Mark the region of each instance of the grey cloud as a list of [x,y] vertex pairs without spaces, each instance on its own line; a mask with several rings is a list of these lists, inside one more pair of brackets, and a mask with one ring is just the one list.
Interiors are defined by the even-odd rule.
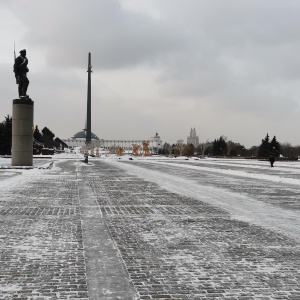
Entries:
[[164,61],[165,67],[165,72],[160,79],[163,96],[171,98],[192,98],[199,102],[210,101],[213,107],[223,107],[230,112],[241,112],[248,113],[252,111],[265,116],[267,112],[290,115],[299,106],[298,101],[300,94],[295,88],[300,75],[300,67],[297,55],[300,49],[299,38],[299,31],[294,28],[300,28],[298,15],[300,4],[293,0],[286,6],[279,1],[212,1],[190,1],[191,6],[183,6],[181,1],[172,1],[173,12],[178,21],[177,28],[185,23],[185,30],[189,32],[190,38],[183,54],[173,53]]
[[[0,64],[0,78],[3,80],[0,80],[0,86],[1,94],[4,95],[15,95],[11,97],[17,97],[18,93],[17,92],[17,87],[13,70],[13,62],[9,64],[4,63]],[[11,99],[3,99],[2,97],[2,102],[7,101]]]
[[27,3],[25,14],[23,4],[14,12],[23,20],[24,26],[28,27],[28,35],[24,38],[33,45],[44,48],[47,52],[47,58],[50,65],[58,67],[81,67],[77,59],[91,50],[93,56],[94,65],[99,68],[118,68],[134,66],[142,63],[154,61],[158,57],[182,47],[182,42],[179,34],[174,32],[169,24],[164,24],[146,15],[124,10],[118,0],[92,1],[69,1],[56,2],[50,1],[34,1]]
[[[233,139],[238,140],[225,131],[233,128],[235,124],[229,124],[237,115],[249,122],[253,120],[260,124],[255,130],[254,136],[260,128],[271,128],[283,132],[283,125],[277,125],[273,118],[282,118],[285,122],[285,132],[295,120],[295,112],[299,111],[300,91],[298,87],[300,76],[300,61],[297,56],[300,51],[299,33],[300,23],[300,2],[295,0],[284,1],[278,0],[213,0],[151,0],[151,4],[159,13],[157,18],[150,16],[143,7],[146,0],[137,0],[136,4],[140,9],[129,11],[121,0],[57,1],[53,0],[9,1],[2,0],[0,5],[12,11],[23,24],[28,33],[23,38],[24,43],[46,55],[46,70],[40,70],[48,73],[31,74],[32,82],[36,85],[32,92],[42,96],[48,81],[55,87],[47,97],[51,99],[66,97],[69,105],[74,104],[74,110],[79,111],[77,104],[81,101],[85,101],[87,53],[92,52],[93,70],[99,72],[109,69],[113,86],[113,72],[117,69],[129,70],[136,67],[154,69],[159,76],[148,85],[155,90],[157,96],[156,103],[170,103],[163,108],[166,112],[157,117],[156,124],[172,124],[172,118],[185,119],[184,126],[196,126],[205,118],[205,125],[215,114],[216,110],[224,111],[224,116],[219,115],[220,123],[216,125],[224,129],[223,133]],[[148,103],[146,99],[147,91],[133,99],[130,89],[118,93],[130,100],[126,109],[120,112],[120,106],[107,105],[122,120],[123,111],[132,117],[141,113],[135,101]],[[181,105],[185,100],[193,107],[183,116],[174,108]],[[77,78],[74,69],[81,69],[83,78]],[[206,106],[206,115],[201,117],[202,106]],[[125,134],[129,127],[124,126],[121,131]],[[178,132],[183,129],[171,127]],[[166,120],[160,116],[167,114]],[[121,76],[127,76],[124,71]]]

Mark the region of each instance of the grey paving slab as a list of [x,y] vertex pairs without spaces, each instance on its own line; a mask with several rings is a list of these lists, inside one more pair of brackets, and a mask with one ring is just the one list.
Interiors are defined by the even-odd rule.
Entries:
[[131,300],[138,299],[136,291],[130,279],[119,251],[115,244],[108,227],[103,217],[99,206],[96,200],[96,196],[90,189],[86,176],[78,175],[81,216],[83,227],[83,239],[85,251],[85,258],[89,295],[90,300],[104,299],[107,300]]
[[82,233],[82,224],[79,212],[79,202],[76,176],[71,167],[64,166],[65,170],[68,174],[68,180],[65,180],[65,174],[61,174],[61,169],[52,172],[44,171],[37,173],[32,170],[15,176],[16,184],[12,182],[3,186],[0,198],[0,299],[89,299],[88,294]]
[[[288,214],[297,212],[297,186],[290,186],[286,196],[291,200],[289,206],[279,203],[283,194],[272,193],[271,200],[260,195],[270,192],[270,186],[258,181],[228,176],[225,181],[221,174],[177,169],[176,164],[162,168],[158,165],[141,162],[128,162],[112,163],[99,159],[87,165],[75,160],[56,161],[52,170],[29,171],[25,174],[13,171],[7,176],[0,170],[0,181],[8,179],[8,184],[3,186],[0,196],[0,299],[81,299],[122,300],[149,299],[223,299],[227,300],[266,299],[300,299],[300,241],[290,237],[285,231],[273,230],[245,220],[233,218],[230,212],[217,204],[203,201],[181,185],[181,192],[166,188],[168,179],[178,178],[203,184],[212,189],[217,188],[226,192],[230,191],[234,197],[244,199],[251,197],[264,205],[270,205]],[[156,181],[144,175],[150,170],[159,171],[163,176]],[[133,172],[125,166],[130,163],[139,168],[140,172]],[[251,190],[251,186],[260,188],[258,195]],[[218,194],[218,201],[222,201],[222,194]],[[12,184],[15,177],[17,184]],[[210,197],[217,197],[213,192]],[[158,180],[166,180],[163,184]]]
[[[118,166],[99,162],[94,164],[92,173],[87,173],[91,187],[96,196],[113,238],[121,253],[131,279],[141,299],[290,299],[300,296],[299,285],[299,242],[275,231],[234,219],[224,210],[201,201],[162,189],[160,185],[147,181],[141,168],[140,174],[121,170],[117,171]],[[152,168],[147,164],[135,163],[141,167]],[[174,175],[172,170],[165,168],[163,172]],[[196,176],[192,172],[188,176]]]

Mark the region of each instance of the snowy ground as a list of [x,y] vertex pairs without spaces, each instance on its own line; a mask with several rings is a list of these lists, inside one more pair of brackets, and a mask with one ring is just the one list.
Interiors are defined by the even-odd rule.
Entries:
[[300,299],[300,217],[300,162],[275,162],[273,169],[266,161],[245,160],[168,158],[136,158],[109,156],[89,159],[89,164],[82,163],[83,156],[78,154],[63,154],[43,159],[34,158],[34,168],[30,170],[9,169],[10,159],[0,158],[0,252],[0,299],[7,299],[161,299],[224,299],[229,300],[252,299]]
[[[300,220],[299,216],[300,204],[300,162],[276,162],[276,168],[270,168],[268,162],[264,161],[241,160],[211,159],[198,160],[181,158],[167,160],[137,160],[137,167],[143,161],[143,171],[136,167],[134,163],[122,165],[123,169],[148,181],[154,182],[169,191],[196,199],[205,202],[223,209],[230,213],[232,218],[249,222],[253,224],[281,231],[299,241],[300,241]],[[226,189],[217,181],[202,185],[200,180],[187,178],[189,172],[206,172],[217,175],[220,180],[224,180],[229,182]],[[249,195],[249,191],[239,192],[231,191],[238,187],[242,188],[246,180],[248,185],[253,180],[254,187],[256,180],[262,182],[267,192],[262,195]],[[293,186],[295,193],[291,199],[285,200]],[[270,198],[278,196],[279,203],[270,202]],[[186,172],[186,176],[177,176],[182,172]],[[288,206],[292,200],[294,205]]]

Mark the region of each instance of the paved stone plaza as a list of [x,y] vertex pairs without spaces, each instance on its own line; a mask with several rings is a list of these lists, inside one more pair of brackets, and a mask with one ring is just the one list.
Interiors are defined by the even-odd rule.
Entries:
[[[274,299],[300,299],[300,189],[299,179],[300,171],[298,167],[281,167],[279,163],[272,169],[259,164],[248,166],[243,164],[217,163],[209,164],[199,161],[169,160],[156,162],[139,159],[130,160],[124,159],[94,159],[87,165],[76,159],[55,159],[52,169],[14,170],[0,169],[0,230],[0,299],[80,299],[84,300],[185,299],[267,300]],[[37,168],[41,162],[35,159],[34,163]]]

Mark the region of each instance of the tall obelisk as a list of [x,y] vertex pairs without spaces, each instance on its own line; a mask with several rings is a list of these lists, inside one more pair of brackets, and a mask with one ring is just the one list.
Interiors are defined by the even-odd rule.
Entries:
[[91,54],[89,51],[88,58],[88,71],[87,69],[88,75],[88,80],[87,99],[87,111],[86,128],[86,144],[89,144],[91,141],[91,75],[92,71],[91,60]]

